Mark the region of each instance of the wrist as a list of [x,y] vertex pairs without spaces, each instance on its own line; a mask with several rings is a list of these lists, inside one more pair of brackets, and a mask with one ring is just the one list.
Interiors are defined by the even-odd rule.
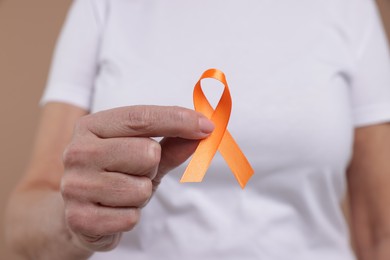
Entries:
[[27,259],[51,260],[55,259],[60,260],[64,259],[81,260],[87,259],[93,252],[84,248],[80,247],[65,225],[64,216],[64,204],[59,191],[51,190],[42,190],[28,189],[30,190],[16,191],[12,196],[8,206],[7,223],[7,235],[8,245],[12,251]]

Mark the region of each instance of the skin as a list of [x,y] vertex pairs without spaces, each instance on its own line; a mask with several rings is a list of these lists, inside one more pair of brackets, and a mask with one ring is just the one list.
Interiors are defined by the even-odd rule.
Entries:
[[355,137],[353,159],[348,170],[347,174],[349,189],[349,195],[351,231],[353,239],[355,250],[359,258],[357,259],[367,260],[371,259],[376,260],[381,260],[390,259],[390,159],[390,124],[381,124],[357,129]]
[[[95,251],[103,251],[113,249],[119,241],[122,232],[131,230],[139,220],[141,210],[147,203],[163,177],[170,170],[183,162],[194,152],[199,139],[206,137],[214,128],[203,116],[194,111],[177,107],[164,107],[148,106],[119,108],[89,115],[82,109],[66,104],[50,103],[42,110],[42,117],[30,165],[25,175],[11,197],[7,211],[7,240],[10,247],[27,259],[85,259]],[[356,129],[354,152],[348,172],[350,206],[351,232],[359,260],[386,260],[390,259],[390,160],[390,124],[383,124]],[[159,144],[148,137],[153,136],[165,136]]]
[[[11,197],[8,208],[6,231],[8,243],[13,250],[29,259],[85,259],[95,251],[105,251],[114,248],[119,241],[122,232],[131,230],[140,219],[140,210],[148,201],[166,173],[186,160],[194,151],[199,140],[209,135],[214,128],[213,124],[200,113],[187,109],[176,107],[139,106],[114,109],[88,115],[86,111],[70,105],[50,103],[44,108],[31,163],[25,176]],[[148,137],[163,136],[166,137],[159,143]]]

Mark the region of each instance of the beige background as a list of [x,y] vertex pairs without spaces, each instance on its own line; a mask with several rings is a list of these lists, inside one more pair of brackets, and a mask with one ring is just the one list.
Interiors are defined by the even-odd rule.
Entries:
[[[0,0],[0,120],[0,165],[1,169],[0,194],[0,222],[3,223],[3,216],[6,199],[22,173],[26,165],[31,147],[39,111],[37,104],[44,86],[56,37],[63,21],[65,14],[71,0]],[[1,224],[0,229],[0,259],[9,260],[17,259],[5,250]],[[384,17],[388,25],[390,34],[390,0],[380,0],[380,4],[383,8]]]
[[26,165],[34,133],[39,110],[37,104],[44,86],[54,44],[70,0],[0,0],[0,134],[0,177],[0,260],[11,260],[18,259],[5,251],[3,235],[3,215],[6,199]]

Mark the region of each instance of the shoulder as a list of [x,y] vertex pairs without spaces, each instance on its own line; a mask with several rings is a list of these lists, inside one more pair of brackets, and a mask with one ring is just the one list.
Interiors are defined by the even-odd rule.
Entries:
[[98,25],[102,24],[106,18],[107,13],[109,9],[110,0],[73,0],[72,4],[70,8],[69,13],[70,15],[75,14],[79,14],[80,17],[86,16],[90,17],[91,14],[93,18]]

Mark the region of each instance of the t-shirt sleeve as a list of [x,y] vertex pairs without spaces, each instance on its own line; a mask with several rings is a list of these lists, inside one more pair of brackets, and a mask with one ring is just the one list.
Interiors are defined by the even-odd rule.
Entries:
[[[378,11],[374,0],[361,0],[357,1],[352,1],[354,6],[350,7],[356,13],[355,19],[351,20],[356,33],[356,37],[354,37],[355,51],[355,57],[354,72],[351,81],[351,96],[352,100],[354,122],[356,127],[364,126],[386,122],[390,122],[390,56],[388,43]],[[360,8],[360,12],[355,10]]]
[[98,56],[100,39],[102,24],[102,6],[97,6],[100,1],[94,0],[76,0],[72,3],[60,35],[54,52],[52,64],[47,83],[46,88],[41,99],[41,106],[51,101],[69,103],[80,107],[89,110],[90,108],[94,82],[98,69]]

